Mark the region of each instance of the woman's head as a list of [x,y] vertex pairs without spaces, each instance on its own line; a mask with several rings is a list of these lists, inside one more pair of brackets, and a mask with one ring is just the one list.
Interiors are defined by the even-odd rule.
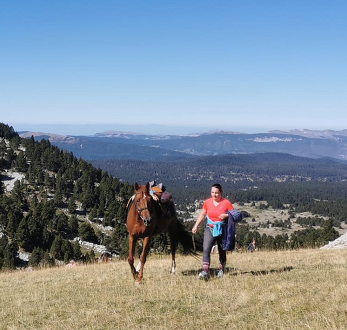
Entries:
[[211,196],[214,200],[219,201],[221,199],[223,191],[222,188],[223,187],[219,184],[213,184],[211,188]]
[[215,188],[218,189],[220,193],[224,193],[223,192],[222,186],[218,183],[214,183],[216,184],[213,184],[211,188]]

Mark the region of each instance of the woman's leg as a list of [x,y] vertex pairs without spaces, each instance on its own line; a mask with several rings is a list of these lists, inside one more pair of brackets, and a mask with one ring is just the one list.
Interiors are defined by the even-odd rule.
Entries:
[[217,239],[217,243],[219,255],[219,270],[225,271],[224,270],[224,269],[226,262],[226,251],[223,250],[222,245],[222,236],[219,236]]
[[212,247],[214,243],[215,239],[212,235],[210,228],[211,227],[206,226],[205,229],[204,233],[203,246],[203,260],[202,267],[203,271],[207,272],[209,271],[210,261],[210,255]]

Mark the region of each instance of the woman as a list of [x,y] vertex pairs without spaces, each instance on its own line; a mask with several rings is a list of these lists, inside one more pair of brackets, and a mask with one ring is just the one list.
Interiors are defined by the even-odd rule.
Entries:
[[224,268],[226,261],[226,252],[222,248],[222,238],[221,227],[228,217],[227,212],[233,209],[233,207],[230,201],[222,197],[223,190],[220,184],[213,184],[211,188],[211,198],[206,199],[203,204],[202,210],[197,219],[195,224],[192,229],[192,234],[196,233],[199,225],[206,217],[207,223],[204,231],[203,248],[202,270],[199,274],[199,279],[208,279],[209,275],[210,259],[210,254],[213,246],[217,241],[219,256],[219,269],[217,277],[222,277],[224,272]]

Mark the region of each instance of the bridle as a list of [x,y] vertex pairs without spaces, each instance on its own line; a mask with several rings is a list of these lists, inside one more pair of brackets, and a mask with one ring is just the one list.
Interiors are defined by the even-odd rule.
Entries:
[[[135,205],[136,210],[140,218],[143,222],[145,226],[148,226],[150,223],[151,222],[151,218],[147,219],[143,216],[142,217],[142,212],[146,210],[148,210],[149,214],[150,214],[149,208],[147,206],[145,207],[140,208],[138,204],[139,203],[139,199],[137,199]],[[143,199],[146,199],[146,194],[144,193]],[[136,194],[140,194],[142,193],[138,193]]]

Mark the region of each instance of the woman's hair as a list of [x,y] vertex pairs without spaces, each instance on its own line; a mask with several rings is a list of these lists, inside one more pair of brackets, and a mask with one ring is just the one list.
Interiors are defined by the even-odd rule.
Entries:
[[214,184],[213,184],[211,188],[213,187],[218,189],[222,194],[223,191],[222,186],[218,183]]

